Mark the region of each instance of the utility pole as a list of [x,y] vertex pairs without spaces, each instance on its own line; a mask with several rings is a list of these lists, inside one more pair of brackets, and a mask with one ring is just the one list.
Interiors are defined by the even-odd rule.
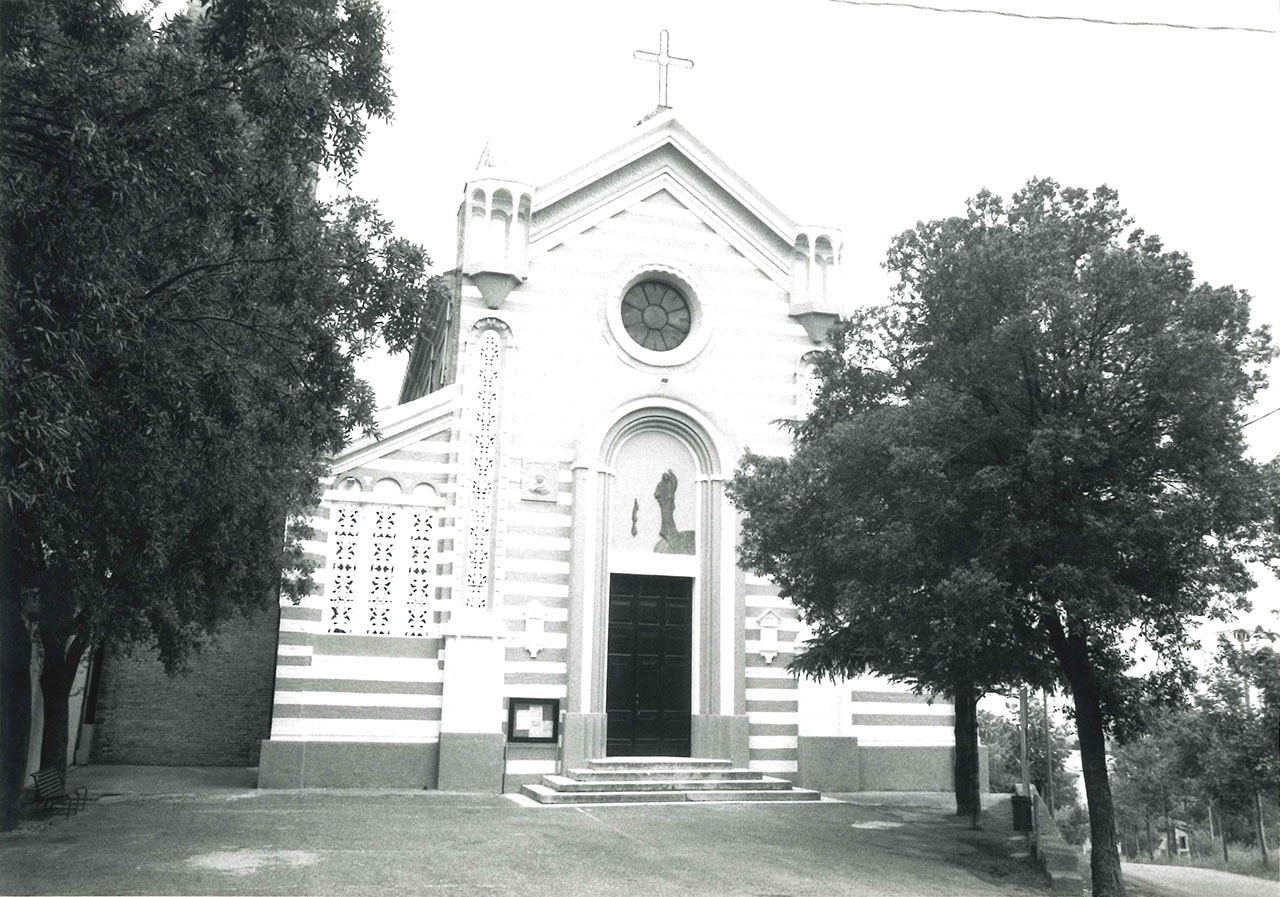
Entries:
[[1025,684],[1020,691],[1021,753],[1021,767],[1023,795],[1030,798],[1030,785],[1028,747],[1028,694]]
[[[1268,852],[1262,818],[1261,798],[1255,782],[1250,781],[1250,785],[1253,793],[1253,808],[1256,831],[1263,867],[1268,866]],[[1246,670],[1243,675],[1244,696],[1247,719],[1252,723],[1251,692],[1251,684]],[[1247,644],[1250,634],[1245,628],[1237,629],[1234,633],[1241,646],[1241,655],[1245,653]]]
[[1053,750],[1051,738],[1051,731],[1047,693],[1047,688],[1042,691],[1043,699],[1045,751],[1046,774],[1045,785],[1045,797],[1046,807],[1050,816],[1054,816],[1053,767]]

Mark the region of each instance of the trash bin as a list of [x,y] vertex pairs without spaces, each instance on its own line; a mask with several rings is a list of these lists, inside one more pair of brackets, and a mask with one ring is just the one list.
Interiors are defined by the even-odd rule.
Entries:
[[1016,832],[1029,832],[1033,830],[1033,824],[1031,798],[1027,796],[1014,794],[1011,799],[1012,805],[1013,827]]

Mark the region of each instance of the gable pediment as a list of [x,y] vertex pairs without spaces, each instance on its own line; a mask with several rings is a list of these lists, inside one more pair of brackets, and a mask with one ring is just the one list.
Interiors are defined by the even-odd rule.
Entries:
[[402,404],[381,409],[377,416],[378,434],[374,436],[364,435],[356,439],[330,460],[330,469],[334,474],[366,465],[423,440],[448,433],[457,426],[458,387],[451,385]]
[[666,116],[619,147],[535,191],[529,246],[531,256],[550,250],[629,207],[665,193],[696,216],[785,289],[790,285],[796,225],[709,151],[670,116]]

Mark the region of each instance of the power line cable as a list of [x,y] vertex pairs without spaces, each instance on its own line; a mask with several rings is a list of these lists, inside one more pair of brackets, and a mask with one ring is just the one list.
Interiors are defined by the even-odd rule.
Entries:
[[1243,26],[1217,25],[1196,25],[1170,22],[1127,20],[1113,20],[1079,16],[1034,14],[990,9],[939,7],[922,4],[889,0],[831,0],[835,2],[853,6],[899,8],[930,12],[989,15],[1028,20],[1074,22],[1114,26],[1139,27],[1158,27],[1183,30],[1256,33],[1263,34],[1280,34],[1278,30]]
[[1262,420],[1280,411],[1280,407],[1273,409],[1258,417],[1248,421],[1242,425],[1242,428]]

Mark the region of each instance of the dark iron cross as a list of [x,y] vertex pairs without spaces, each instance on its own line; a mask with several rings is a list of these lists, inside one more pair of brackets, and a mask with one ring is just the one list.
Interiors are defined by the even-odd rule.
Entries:
[[658,85],[659,89],[659,107],[668,107],[668,67],[674,65],[678,67],[691,69],[695,66],[692,60],[673,56],[669,54],[669,36],[668,31],[664,29],[660,33],[659,51],[655,53],[638,50],[633,52],[634,58],[644,61],[657,63],[659,71]]

